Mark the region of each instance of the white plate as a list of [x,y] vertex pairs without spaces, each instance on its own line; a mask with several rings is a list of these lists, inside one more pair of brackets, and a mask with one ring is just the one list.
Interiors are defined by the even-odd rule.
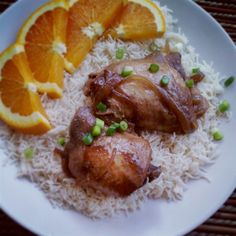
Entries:
[[[3,167],[1,163],[4,159],[3,153],[0,153],[0,204],[3,210],[18,222],[34,232],[43,235],[67,236],[79,235],[90,236],[94,235],[99,236],[107,236],[134,235],[138,236],[169,235],[182,235],[190,231],[203,222],[217,210],[229,196],[236,185],[236,153],[235,149],[236,141],[236,96],[233,92],[236,88],[236,83],[226,91],[225,97],[231,102],[233,115],[231,122],[224,125],[223,130],[225,135],[225,139],[221,146],[222,154],[215,164],[209,168],[208,175],[211,179],[211,183],[204,181],[197,181],[190,183],[182,201],[175,202],[157,201],[147,201],[142,209],[131,214],[127,217],[122,217],[99,221],[93,221],[73,211],[52,208],[48,201],[40,191],[31,183],[16,178],[16,170],[14,166],[7,166]],[[220,26],[205,12],[193,2],[186,0],[162,0],[161,2],[174,10],[174,16],[179,19],[179,24],[190,41],[200,54],[202,58],[209,62],[213,60],[215,69],[225,75],[236,75],[236,50],[234,44]],[[28,1],[30,0],[21,0],[0,16],[0,50],[2,50],[10,44],[14,39],[18,29],[33,10],[47,0]]]

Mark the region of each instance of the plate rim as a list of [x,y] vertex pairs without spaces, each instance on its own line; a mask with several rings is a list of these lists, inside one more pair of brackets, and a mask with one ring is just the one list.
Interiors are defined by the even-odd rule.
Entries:
[[[182,234],[184,235],[190,232],[199,226],[203,223],[217,211],[221,206],[230,196],[234,191],[236,186],[236,180],[235,183],[232,183],[232,190],[230,187],[223,200],[222,201],[221,205],[219,205],[217,209],[213,210],[210,211],[206,213],[204,219],[199,219],[199,221],[196,220],[195,224],[193,224],[181,232],[181,236]],[[236,53],[236,46],[232,39],[219,22],[209,13],[199,5],[193,0],[183,0],[187,2],[188,2],[200,11],[210,19],[219,30],[223,33],[225,37],[234,49]],[[38,234],[36,235],[41,235],[42,233],[35,229],[25,222],[17,217],[16,217],[6,208],[2,205],[0,200],[0,208],[5,214],[22,227],[28,230],[33,233]],[[7,15],[16,8],[22,4],[20,3],[26,1],[24,0],[18,0],[9,6],[5,11],[0,14],[0,21]]]

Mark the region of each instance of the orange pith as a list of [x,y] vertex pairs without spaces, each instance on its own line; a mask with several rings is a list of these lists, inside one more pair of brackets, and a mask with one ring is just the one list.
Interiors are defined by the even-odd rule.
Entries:
[[110,25],[115,17],[121,11],[123,4],[123,0],[79,0],[72,5],[69,10],[69,14],[67,29],[67,51],[66,58],[68,62],[72,64],[73,67],[77,67],[81,63],[93,46],[97,40]]
[[22,46],[17,45],[13,45],[2,53],[0,56],[0,102],[0,118],[13,128],[13,129],[18,130],[24,133],[35,134],[41,134],[47,132],[51,127],[47,119],[47,116],[43,108],[38,94],[37,93],[33,77],[28,65],[25,53]]
[[[66,9],[60,6],[63,5],[63,1],[57,0],[58,1],[53,1],[46,4],[37,10],[26,22],[22,28],[18,36],[17,42],[24,45],[27,58],[31,70],[32,70],[34,77],[37,82],[38,92],[46,93],[53,98],[57,98],[62,96],[64,73],[64,59],[63,55],[66,51],[65,42],[66,35],[67,15],[68,13]],[[55,5],[55,7],[49,7],[55,3],[60,5]]]

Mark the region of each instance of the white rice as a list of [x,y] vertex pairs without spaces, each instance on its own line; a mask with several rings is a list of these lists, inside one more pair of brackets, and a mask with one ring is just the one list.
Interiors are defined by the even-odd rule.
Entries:
[[[43,190],[47,197],[54,205],[66,208],[72,208],[92,218],[101,218],[110,217],[116,214],[125,213],[139,209],[144,200],[148,198],[156,199],[163,198],[170,200],[174,200],[181,199],[189,181],[194,179],[207,178],[206,174],[207,166],[215,162],[216,154],[216,143],[214,143],[210,134],[210,130],[214,127],[218,126],[219,119],[216,115],[216,111],[219,100],[218,95],[224,91],[220,84],[221,78],[218,73],[213,70],[212,66],[204,62],[200,61],[198,56],[188,42],[187,38],[175,26],[176,22],[171,15],[171,10],[164,6],[162,9],[166,15],[167,25],[167,32],[164,38],[154,40],[158,45],[163,47],[168,39],[171,46],[172,50],[179,51],[182,55],[182,59],[185,70],[189,74],[193,67],[200,67],[206,76],[203,82],[198,85],[202,93],[210,101],[210,108],[203,118],[199,119],[199,127],[194,133],[187,135],[176,135],[143,133],[143,135],[151,144],[153,152],[153,164],[162,166],[163,171],[160,177],[156,180],[147,184],[126,198],[105,197],[97,192],[96,194],[91,190],[84,190],[75,186],[75,181],[65,176],[61,168],[60,157],[54,156],[53,151],[57,145],[57,139],[62,136],[68,137],[68,128],[71,120],[77,108],[83,106],[85,99],[82,89],[90,73],[99,71],[111,63],[115,61],[115,52],[118,47],[123,47],[126,51],[125,58],[142,58],[150,53],[148,49],[150,41],[142,43],[116,41],[112,39],[97,42],[92,52],[89,54],[79,70],[72,76],[65,74],[65,89],[63,98],[59,100],[52,100],[47,98],[47,96],[42,96],[42,101],[52,124],[56,127],[47,134],[40,137],[23,135],[11,132],[4,124],[0,124],[0,136],[1,140],[5,140],[5,144],[8,148],[7,154],[14,160],[18,167],[19,172],[19,177],[25,177],[37,184],[38,187]],[[34,156],[32,160],[26,160],[23,154],[24,150],[29,147],[33,147],[35,152]]]

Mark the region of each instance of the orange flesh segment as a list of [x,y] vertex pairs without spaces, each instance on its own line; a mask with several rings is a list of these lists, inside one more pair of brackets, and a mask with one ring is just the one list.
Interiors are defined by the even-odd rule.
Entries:
[[[72,64],[75,68],[79,66],[93,46],[94,44],[104,31],[109,27],[112,22],[113,18],[121,11],[123,4],[122,0],[80,0],[73,4],[69,10],[69,16],[67,30],[67,51],[66,58],[68,62]],[[95,33],[90,37],[84,33],[84,29],[89,28],[93,23],[98,23],[102,28],[97,30],[101,30],[101,33]]]
[[[163,36],[165,30],[158,31],[155,18],[153,14],[150,9],[135,2],[129,1],[123,10],[121,16],[117,17],[115,22],[105,35],[110,34],[114,38],[119,38],[125,40],[145,40]],[[143,0],[143,2],[147,1],[146,2],[151,5],[155,12],[159,15],[163,25],[165,25],[165,20],[163,15],[161,11],[157,8],[155,4],[147,0]],[[124,33],[118,33],[117,28]]]
[[[1,70],[0,91],[0,96],[1,102],[6,108],[10,110],[10,115],[3,110],[0,110],[0,118],[4,121],[10,126],[14,129],[28,134],[42,134],[46,132],[52,128],[47,120],[47,116],[41,103],[39,96],[36,91],[32,91],[29,87],[34,86],[33,81],[33,77],[28,65],[25,53],[21,52],[15,55],[4,64]],[[26,119],[35,112],[41,114],[43,120],[34,121],[30,124],[20,123],[22,122],[10,116],[19,115]],[[10,51],[11,48],[6,50]]]
[[[46,92],[49,96],[53,98],[57,98],[62,96],[62,91],[55,90],[55,89],[49,85],[54,83],[59,86],[59,90],[62,90],[64,86],[63,84],[64,76],[64,61],[63,52],[56,51],[54,47],[58,47],[57,43],[65,45],[66,30],[67,20],[67,16],[68,12],[64,8],[58,7],[52,10],[47,11],[38,17],[34,24],[29,29],[25,38],[25,49],[30,68],[32,71],[36,81],[40,83],[37,84],[38,88],[38,91],[43,93]],[[45,83],[50,83],[46,89]]]

